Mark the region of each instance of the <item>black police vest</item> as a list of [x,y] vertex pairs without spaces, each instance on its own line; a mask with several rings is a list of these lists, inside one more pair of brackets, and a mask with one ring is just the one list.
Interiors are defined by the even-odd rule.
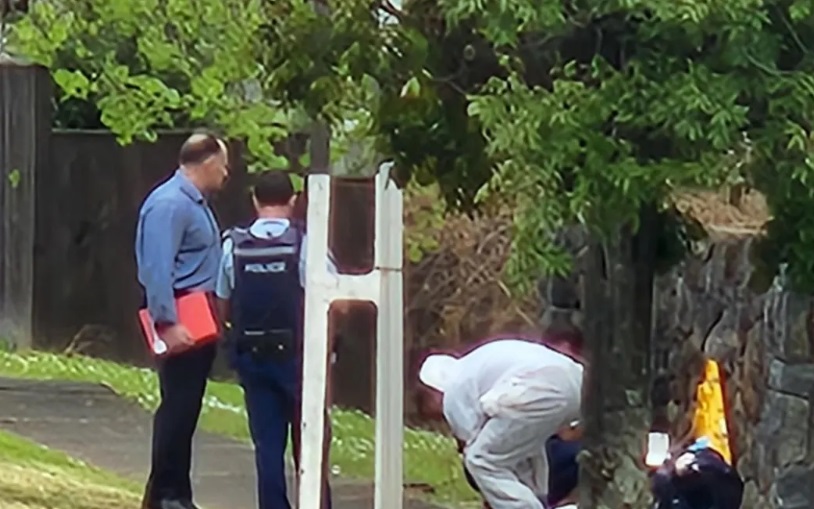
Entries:
[[248,229],[233,229],[227,233],[233,244],[234,289],[230,300],[232,329],[236,342],[241,343],[268,344],[265,346],[288,350],[300,344],[303,326],[304,292],[301,286],[299,273],[300,251],[303,235],[301,229],[291,225],[282,235],[268,239],[253,236]]

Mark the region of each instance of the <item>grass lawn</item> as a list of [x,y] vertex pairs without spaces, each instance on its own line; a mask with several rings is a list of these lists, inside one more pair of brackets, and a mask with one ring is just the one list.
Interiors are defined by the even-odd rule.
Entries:
[[136,487],[125,481],[105,472],[95,469],[67,456],[9,434],[0,432],[0,506],[4,509],[102,509],[139,507],[140,499]]
[[[11,353],[0,350],[0,376],[40,379],[81,381],[104,384],[119,394],[135,401],[151,411],[158,403],[157,379],[153,371],[80,356],[69,357],[41,352]],[[462,475],[460,463],[452,440],[434,433],[408,429],[405,434],[404,458],[405,466],[405,480],[412,483],[426,483],[434,488],[436,499],[447,502],[464,502],[477,500]],[[331,458],[334,474],[355,478],[372,479],[374,471],[374,421],[362,412],[336,408],[333,413],[333,437]],[[200,423],[203,429],[247,441],[248,433],[241,389],[233,383],[209,382]]]

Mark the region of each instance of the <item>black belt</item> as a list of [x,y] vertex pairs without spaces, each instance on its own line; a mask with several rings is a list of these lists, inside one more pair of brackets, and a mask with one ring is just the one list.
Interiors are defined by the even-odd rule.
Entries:
[[236,349],[239,354],[250,353],[259,357],[269,359],[285,360],[293,358],[299,351],[297,339],[293,331],[285,329],[278,329],[267,331],[243,331],[243,333],[237,333],[235,337],[235,345]]

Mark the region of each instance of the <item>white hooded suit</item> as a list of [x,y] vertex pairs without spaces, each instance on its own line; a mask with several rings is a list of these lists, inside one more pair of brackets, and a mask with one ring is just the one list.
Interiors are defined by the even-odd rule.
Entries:
[[489,342],[458,359],[444,355],[432,355],[423,363],[419,376],[421,382],[442,392],[444,416],[454,435],[465,443],[464,460],[467,468],[480,488],[485,499],[493,509],[544,509],[540,499],[547,494],[548,470],[545,442],[565,425],[579,419],[583,366],[572,359],[541,344],[520,340],[505,339]]

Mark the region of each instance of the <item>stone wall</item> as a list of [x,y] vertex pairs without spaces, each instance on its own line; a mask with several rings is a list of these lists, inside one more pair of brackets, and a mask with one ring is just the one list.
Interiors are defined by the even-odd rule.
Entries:
[[[681,436],[688,428],[694,393],[704,355],[717,360],[723,369],[734,460],[746,484],[743,509],[814,509],[814,306],[814,299],[785,290],[782,276],[773,280],[756,270],[751,255],[756,238],[715,236],[706,245],[699,246],[696,254],[670,272],[657,278],[654,299],[653,350],[650,358],[655,371],[665,370],[676,375],[672,393],[681,401],[671,409],[676,436]],[[584,287],[586,282],[576,275],[566,280],[551,280],[540,283],[541,296],[547,307],[543,322],[569,321],[578,325],[581,319],[578,311],[581,291],[574,291],[574,287]],[[566,240],[569,250],[578,254],[583,244],[580,235],[570,232]]]
[[[724,368],[727,382],[727,398],[733,435],[731,442],[738,470],[746,483],[744,509],[808,509],[814,507],[814,455],[812,405],[814,401],[814,332],[812,326],[812,297],[795,294],[784,289],[782,278],[776,278],[769,288],[756,289],[755,281],[760,280],[750,259],[754,238],[719,238],[671,273],[659,278],[657,285],[655,340],[660,349],[669,351],[670,368],[675,372],[685,371],[699,351],[718,360]],[[689,391],[679,386],[678,393]]]

